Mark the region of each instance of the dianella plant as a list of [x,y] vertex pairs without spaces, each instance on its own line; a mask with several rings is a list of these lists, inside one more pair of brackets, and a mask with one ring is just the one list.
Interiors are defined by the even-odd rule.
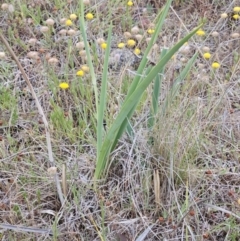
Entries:
[[[91,75],[92,83],[95,95],[97,126],[97,154],[95,172],[94,174],[95,188],[98,180],[103,178],[107,175],[107,171],[109,167],[109,161],[111,152],[115,149],[119,139],[127,131],[129,124],[143,93],[144,93],[150,84],[153,83],[152,99],[152,103],[150,117],[148,123],[150,130],[154,123],[155,116],[158,112],[159,106],[160,87],[162,79],[164,75],[164,69],[166,65],[180,48],[185,43],[201,28],[201,25],[196,28],[183,38],[174,46],[170,49],[163,49],[158,62],[153,66],[148,66],[148,61],[147,57],[152,47],[156,41],[161,31],[163,25],[168,13],[172,0],[169,0],[161,10],[157,17],[155,30],[146,50],[145,51],[132,83],[129,87],[128,92],[122,104],[119,112],[117,116],[113,121],[110,126],[107,126],[106,131],[103,131],[103,122],[105,115],[107,100],[108,65],[108,61],[110,53],[110,47],[112,30],[112,26],[110,25],[108,33],[107,47],[105,53],[105,58],[100,91],[97,86],[93,63],[91,59],[90,51],[84,26],[84,8],[82,3],[80,18],[80,27],[85,44]],[[174,96],[177,92],[179,85],[188,73],[196,58],[198,57],[196,53],[189,61],[184,69],[180,72],[178,77],[172,87],[171,92],[171,97],[174,98]]]

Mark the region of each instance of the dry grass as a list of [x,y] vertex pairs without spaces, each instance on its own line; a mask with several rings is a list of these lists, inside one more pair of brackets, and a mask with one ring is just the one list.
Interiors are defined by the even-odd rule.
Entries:
[[[189,43],[191,51],[181,52],[167,65],[161,90],[160,110],[153,128],[150,132],[147,123],[151,98],[151,88],[144,94],[132,122],[134,135],[131,139],[127,134],[122,138],[116,150],[112,153],[111,164],[106,181],[99,184],[99,188],[97,193],[91,188],[96,158],[96,135],[94,98],[89,73],[80,79],[75,73],[85,61],[79,54],[75,46],[81,39],[79,31],[74,36],[61,37],[58,32],[66,27],[60,24],[60,20],[79,9],[78,1],[53,1],[34,1],[30,4],[23,0],[19,6],[18,1],[12,0],[14,12],[0,10],[0,26],[4,35],[26,72],[49,123],[53,155],[59,176],[63,176],[62,165],[66,164],[67,195],[64,204],[61,205],[53,178],[48,171],[50,166],[44,125],[34,100],[19,70],[4,46],[0,44],[0,52],[5,51],[6,57],[0,60],[0,156],[1,160],[0,183],[0,214],[1,240],[139,240],[239,240],[240,200],[239,181],[239,144],[240,140],[239,129],[239,78],[240,74],[239,61],[239,37],[232,39],[232,33],[240,33],[239,20],[221,19],[220,14],[224,12],[231,14],[233,6],[240,5],[239,1],[226,0],[222,1],[175,1],[166,21],[156,48],[148,58],[153,62],[157,62],[162,46],[170,47],[198,24],[203,17],[207,21],[203,28],[207,35],[203,37],[196,36]],[[125,1],[91,1],[87,8],[96,18],[86,24],[98,80],[100,80],[103,63],[102,51],[96,43],[97,38],[106,38],[111,12],[114,26],[114,47],[116,43],[125,40],[123,34],[137,24],[146,37],[138,44],[143,52],[147,45],[146,31],[154,20],[158,8],[162,6],[158,1],[135,1],[134,7],[126,9]],[[118,111],[135,71],[134,67],[124,66],[119,73],[109,68],[110,75],[108,114],[106,118],[106,129]],[[196,50],[200,53],[196,63],[183,83],[174,88],[174,81],[186,62]],[[54,30],[43,34],[39,30],[39,25],[44,25],[47,18],[55,19]],[[211,60],[206,60],[202,57],[204,45],[209,47],[212,55]],[[63,81],[69,82],[70,86],[65,92],[57,86]],[[218,61],[222,66],[214,72],[211,67],[211,61]],[[29,58],[29,51],[38,51],[38,57],[34,59]],[[55,65],[49,64],[49,57],[56,57],[59,62]],[[32,45],[28,42],[30,38],[37,38],[37,43]],[[219,36],[211,36],[214,31],[218,32]],[[77,22],[74,28],[78,31]]]

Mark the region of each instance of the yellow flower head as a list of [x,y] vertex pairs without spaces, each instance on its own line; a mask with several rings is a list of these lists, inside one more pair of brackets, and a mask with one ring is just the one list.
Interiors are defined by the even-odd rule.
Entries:
[[238,6],[237,6],[233,8],[233,11],[236,12],[240,12],[240,7]]
[[208,52],[207,52],[203,54],[203,57],[206,59],[210,59],[211,58],[211,54]]
[[231,17],[236,20],[240,18],[240,16],[237,14],[235,14]]
[[87,13],[85,16],[87,20],[92,20],[94,17],[92,13]]
[[76,20],[77,19],[77,15],[75,14],[71,14],[70,17],[71,20]]
[[133,7],[133,2],[132,1],[128,1],[127,4],[127,6],[131,7],[132,5]]
[[125,44],[121,42],[121,43],[118,44],[118,48],[122,49],[123,48],[125,47]]
[[212,64],[212,68],[215,69],[216,69],[220,68],[220,64],[217,62],[213,62]]
[[81,77],[85,75],[83,74],[85,74],[83,70],[78,70],[80,71],[77,71],[76,75]]
[[134,47],[136,45],[136,41],[132,39],[129,39],[127,42],[127,46],[130,47]]
[[205,32],[201,29],[200,29],[195,33],[199,36],[204,36],[205,34]]
[[59,84],[59,87],[62,89],[68,89],[69,88],[69,84],[65,82],[63,82]]
[[105,42],[101,44],[101,48],[104,49],[108,48],[107,47],[107,42],[106,44]]
[[152,34],[156,31],[153,29],[149,29],[146,31],[150,34]]
[[141,50],[138,48],[135,48],[134,52],[137,56],[138,55],[141,53]]
[[73,24],[71,20],[69,19],[67,19],[65,23],[66,26],[72,26]]

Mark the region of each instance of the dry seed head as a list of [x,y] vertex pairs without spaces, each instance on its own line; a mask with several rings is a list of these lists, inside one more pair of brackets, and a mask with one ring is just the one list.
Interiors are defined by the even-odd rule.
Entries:
[[97,42],[100,46],[101,44],[106,42],[105,41],[103,38],[98,38],[97,41]]
[[47,61],[51,58],[51,54],[50,53],[46,53],[45,58]]
[[210,52],[210,48],[206,46],[202,47],[203,52]]
[[51,57],[53,58],[49,58],[48,61],[49,64],[57,64],[59,62],[57,58],[55,57]]
[[88,60],[86,54],[85,56],[81,56],[82,61],[83,61],[87,62]]
[[149,26],[150,30],[151,28],[154,29],[155,28],[155,24],[154,23],[150,23]]
[[67,30],[66,29],[62,29],[57,33],[61,35],[66,35],[67,34]]
[[45,26],[43,26],[40,28],[40,32],[45,33],[49,31],[49,27]]
[[233,33],[232,32],[231,37],[235,39],[240,37],[240,34],[238,33]]
[[27,57],[31,59],[39,59],[39,53],[36,51],[30,51],[29,53],[28,51]]
[[68,35],[70,36],[74,36],[76,34],[76,30],[72,29],[69,29],[67,32]]
[[221,15],[221,19],[222,18],[224,19],[228,17],[228,14],[226,13],[222,13]]
[[187,59],[183,57],[179,60],[183,63],[186,63],[187,61]]
[[81,68],[84,72],[88,73],[89,71],[89,67],[86,65],[82,65]]
[[159,48],[158,44],[155,43],[152,48],[154,51],[157,51]]
[[47,172],[51,175],[55,175],[57,172],[57,168],[55,167],[51,167],[47,169]]
[[76,48],[80,50],[82,50],[85,46],[84,47],[84,42],[81,41],[81,42],[76,43]]
[[141,41],[143,38],[143,36],[139,34],[138,34],[136,35],[135,36],[136,40]]
[[50,18],[46,20],[45,23],[50,26],[53,26],[55,22],[53,19]]
[[15,12],[13,11],[15,10],[13,5],[11,4],[9,4],[8,7],[8,11],[11,13]]
[[79,53],[79,54],[81,57],[85,57],[86,55],[86,51],[85,50],[81,50]]
[[183,54],[188,54],[189,53],[191,49],[189,45],[187,44],[183,45],[180,49],[179,52]]
[[200,63],[198,63],[198,67],[199,69],[203,69],[204,68],[204,64]]
[[150,38],[152,37],[150,37],[146,38],[147,45],[150,41],[152,39]]
[[213,31],[211,35],[214,37],[218,37],[219,35],[220,34],[216,31],[214,31],[214,33]]
[[131,33],[134,34],[134,35],[139,33],[139,29],[138,26],[134,26],[131,30]]
[[28,41],[29,44],[31,45],[35,45],[37,43],[37,39],[35,38],[30,38]]
[[67,18],[61,18],[60,21],[61,24],[64,25],[65,25]]
[[31,18],[27,18],[27,22],[29,25],[33,24],[33,19]]
[[4,59],[6,56],[5,52],[0,52],[0,59]]
[[9,5],[7,3],[3,3],[1,6],[1,9],[5,11],[6,10],[8,10]]
[[131,38],[132,36],[130,32],[124,32],[124,37],[127,39]]
[[90,0],[83,0],[83,4],[86,5],[90,5]]

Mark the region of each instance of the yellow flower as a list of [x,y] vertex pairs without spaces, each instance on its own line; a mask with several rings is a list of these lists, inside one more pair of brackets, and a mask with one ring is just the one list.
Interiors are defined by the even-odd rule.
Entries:
[[85,74],[83,70],[78,70],[80,71],[77,71],[76,75],[81,77],[85,75],[83,74]]
[[107,47],[107,43],[102,43],[101,46],[102,49],[106,49]]
[[125,47],[125,44],[121,42],[121,43],[118,44],[118,48],[120,48],[120,49]]
[[216,69],[220,68],[220,64],[217,62],[213,62],[212,64],[212,68],[215,69]]
[[69,19],[67,19],[65,23],[66,26],[72,26],[73,24],[71,20]]
[[127,6],[131,7],[132,5],[133,7],[133,2],[132,1],[128,1],[127,4]]
[[141,53],[141,50],[138,48],[135,48],[134,52],[137,56],[138,55]]
[[205,32],[201,29],[200,29],[195,33],[199,36],[204,36],[205,34]]
[[75,14],[71,14],[70,17],[71,20],[76,20],[77,19],[77,15]]
[[203,57],[206,59],[210,59],[211,55],[209,52],[207,52],[203,54]]
[[87,20],[92,20],[94,17],[92,13],[87,13],[85,16]]
[[136,45],[136,41],[132,39],[129,39],[127,42],[128,47],[134,47]]
[[236,20],[240,18],[240,16],[237,14],[235,14],[231,17]]
[[237,6],[233,8],[233,11],[236,12],[240,12],[240,7],[238,6]]
[[153,29],[149,29],[146,31],[150,34],[152,34],[156,31]]
[[59,84],[59,87],[62,89],[68,89],[69,88],[69,84],[65,82],[63,82]]

